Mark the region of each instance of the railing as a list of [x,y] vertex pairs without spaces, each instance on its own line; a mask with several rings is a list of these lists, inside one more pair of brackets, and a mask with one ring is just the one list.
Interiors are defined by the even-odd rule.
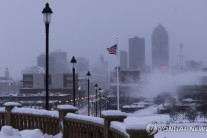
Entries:
[[74,114],[77,110],[77,108],[70,105],[63,105],[58,107],[57,111],[38,110],[34,109],[13,107],[16,105],[9,104],[5,104],[5,108],[0,108],[0,126],[9,125],[15,128],[20,130],[29,129],[34,129],[38,128],[43,132],[51,135],[55,135],[62,131],[63,138],[154,138],[154,136],[148,136],[145,130],[138,130],[126,129],[123,122],[127,115],[119,111],[103,111],[101,118]]
[[9,103],[5,104],[5,111],[6,112],[0,113],[0,117],[2,116],[6,116],[6,120],[3,120],[5,118],[0,118],[0,119],[3,123],[6,121],[6,125],[9,125],[17,129],[21,130],[30,129],[34,129],[38,128],[39,129],[44,133],[46,133],[52,135],[58,134],[60,131],[59,115],[58,111],[37,110],[35,109],[14,107],[14,105],[8,104]]
[[5,108],[3,107],[4,108],[0,108],[0,127],[4,126],[5,124]]
[[115,138],[126,138],[130,137],[121,132],[113,128],[108,129],[110,130],[111,134],[112,137]]
[[104,119],[102,118],[92,117],[80,115],[71,114],[67,114],[64,121],[64,132],[63,137],[66,138],[76,138],[104,138]]
[[116,121],[112,121],[110,124],[109,132],[110,131],[111,132],[111,136],[114,138],[128,138],[129,136],[130,135],[126,132],[125,125],[124,123]]
[[12,113],[11,119],[12,117],[12,121],[13,119],[11,126],[20,130],[31,129],[39,128],[44,133],[46,133],[52,135],[58,134],[60,132],[59,125],[59,120],[58,118],[45,115],[37,115],[21,113]]

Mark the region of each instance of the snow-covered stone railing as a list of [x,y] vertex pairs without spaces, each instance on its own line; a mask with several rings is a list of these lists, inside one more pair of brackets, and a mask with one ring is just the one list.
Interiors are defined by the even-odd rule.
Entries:
[[139,121],[132,121],[127,118],[125,113],[115,110],[102,111],[101,118],[89,116],[74,114],[79,109],[71,105],[61,105],[57,107],[57,111],[40,110],[36,109],[26,108],[20,108],[21,104],[13,102],[8,102],[10,103],[5,103],[3,108],[0,108],[0,125],[1,127],[5,125],[12,126],[12,127],[20,130],[31,129],[39,129],[43,132],[51,135],[55,135],[62,131],[63,138],[154,138],[154,136],[149,136],[146,132],[145,128],[147,124],[140,124]]
[[112,138],[110,137],[117,138],[128,138],[129,136],[129,135],[119,129],[118,127],[118,130],[116,126],[115,128],[113,127],[112,127],[111,123],[112,121],[116,121],[121,124],[122,124],[125,118],[126,118],[126,114],[120,111],[114,110],[110,110],[106,111],[103,111],[101,115],[102,118],[104,118],[105,135],[105,138]]
[[11,120],[12,120],[11,124],[14,128],[18,128],[19,130],[32,129],[39,128],[43,133],[52,134],[56,134],[60,132],[59,126],[59,115],[58,111],[54,111],[40,110],[35,109],[23,108],[14,107],[11,111]]
[[86,138],[84,137],[89,138],[103,138],[104,136],[104,119],[102,118],[88,116],[80,115],[69,113],[68,113],[65,118],[64,123],[64,129],[63,138]]
[[[126,117],[126,114],[122,112],[114,110],[110,110],[108,111],[103,111],[101,117],[102,118],[87,116],[74,114],[72,113],[68,113],[65,117],[64,122],[63,120],[64,129],[63,134],[63,138],[112,138],[153,138],[153,136],[143,135],[142,130],[141,131],[132,129],[132,131],[129,130],[131,129],[126,129],[126,124],[123,122]],[[141,134],[140,134],[136,132],[141,132]]]
[[0,124],[1,126],[6,125],[8,125],[20,130],[29,129],[34,129],[38,128],[39,129],[44,133],[50,134],[53,135],[57,134],[61,131],[63,131],[62,123],[67,112],[68,113],[73,113],[77,111],[78,110],[77,108],[70,105],[62,105],[57,107],[57,110],[59,111],[50,111],[42,109],[41,110],[37,109],[25,108],[18,108],[21,107],[21,104],[13,102],[8,102],[4,104],[5,107],[1,109],[0,107]]

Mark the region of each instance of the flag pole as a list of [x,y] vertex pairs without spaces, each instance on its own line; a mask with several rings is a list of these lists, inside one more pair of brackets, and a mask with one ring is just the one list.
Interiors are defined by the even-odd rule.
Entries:
[[116,67],[117,71],[117,110],[119,110],[119,58],[118,54],[119,56],[118,45],[118,37],[117,40],[117,69]]
[[119,110],[119,58],[118,54],[119,56],[118,47],[118,39],[117,37],[117,41],[115,45],[111,46],[111,47],[106,49],[109,53],[110,54],[115,54],[117,57],[117,66],[115,66],[115,67],[117,71],[117,75],[116,73],[117,79],[117,110]]

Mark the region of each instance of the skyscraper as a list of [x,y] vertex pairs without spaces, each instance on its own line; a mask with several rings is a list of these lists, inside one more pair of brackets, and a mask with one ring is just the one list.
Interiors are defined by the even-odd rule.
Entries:
[[179,47],[179,64],[181,68],[183,65],[184,55],[183,48],[183,44],[181,43]]
[[127,68],[127,52],[123,50],[120,50],[120,67],[123,68]]
[[129,68],[132,69],[137,70],[145,66],[145,40],[144,38],[140,38],[136,36],[134,38],[130,38],[129,41]]
[[37,58],[37,66],[39,66],[45,69],[45,55],[44,54],[40,54]]
[[50,62],[49,64],[50,70],[49,72],[53,74],[54,73],[66,73],[70,72],[68,71],[72,69],[69,68],[69,62],[67,60],[67,54],[66,52],[58,51],[53,51],[52,53],[51,51],[49,58],[50,58],[49,62]]
[[105,60],[103,54],[102,56],[101,54],[100,59],[97,60],[99,61],[94,62],[91,67],[91,76],[93,79],[92,81],[96,83],[98,83],[99,86],[105,88],[105,89],[108,88],[109,84],[108,86],[109,79],[108,81],[108,62]]
[[168,34],[166,30],[162,25],[158,25],[154,30],[152,34],[152,68],[153,70],[156,69],[160,70],[169,68],[169,45]]
[[[67,60],[67,53],[65,52],[58,51],[54,51],[50,53],[49,58],[49,73],[55,74],[60,73],[67,73],[71,71],[71,69],[69,67],[69,62]],[[37,66],[39,66],[45,68],[45,56],[46,55],[42,54],[37,57]]]
[[87,72],[88,70],[89,72],[89,60],[83,57],[78,57],[76,58],[77,60],[76,70],[79,76],[81,77],[85,77]]

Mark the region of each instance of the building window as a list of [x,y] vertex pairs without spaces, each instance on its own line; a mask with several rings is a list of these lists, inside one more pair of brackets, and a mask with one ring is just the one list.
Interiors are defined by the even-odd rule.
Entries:
[[23,80],[24,78],[24,81],[33,81],[33,79],[32,75],[27,75],[29,76],[24,76]]
[[73,84],[71,83],[66,83],[65,87],[73,87]]
[[27,74],[29,75],[23,75],[23,88],[33,88],[33,75],[31,74],[32,75]]
[[73,76],[71,75],[64,75],[64,80],[63,81],[64,87],[73,87]]
[[66,81],[70,81],[74,79],[73,78],[72,76],[66,76]]
[[32,88],[32,84],[24,84],[24,88]]

